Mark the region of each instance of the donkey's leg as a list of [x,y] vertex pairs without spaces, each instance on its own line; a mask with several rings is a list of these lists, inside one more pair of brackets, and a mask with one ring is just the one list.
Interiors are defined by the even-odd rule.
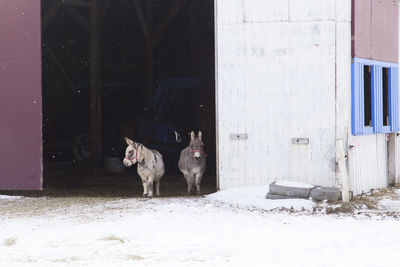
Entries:
[[203,174],[196,174],[195,177],[195,182],[198,196],[199,194],[200,196],[201,192],[200,186]]
[[188,175],[187,173],[187,178],[185,175],[185,177],[187,181],[188,188],[187,189],[187,195],[191,195],[192,191],[193,191],[193,187],[195,182],[194,182],[195,180],[193,174],[189,173]]
[[147,197],[148,195],[148,190],[147,181],[143,180],[142,181],[144,191],[143,192],[143,196]]
[[141,175],[140,176],[142,181],[143,187],[143,196],[147,197],[148,196],[147,183],[147,178],[145,176]]
[[159,177],[155,179],[156,183],[156,196],[160,196],[160,193],[159,189],[160,185],[160,177]]
[[184,172],[183,174],[184,174],[185,179],[187,183],[187,195],[190,195],[192,189],[191,178],[189,173]]
[[147,188],[148,186],[148,195],[149,197],[153,197],[153,188],[154,176],[152,175],[148,177]]
[[143,192],[143,196],[147,197],[148,195],[148,191],[147,180],[146,182],[143,178],[142,182],[144,191]]
[[194,185],[190,182],[188,182],[187,193],[187,195],[191,195],[192,190],[193,186]]

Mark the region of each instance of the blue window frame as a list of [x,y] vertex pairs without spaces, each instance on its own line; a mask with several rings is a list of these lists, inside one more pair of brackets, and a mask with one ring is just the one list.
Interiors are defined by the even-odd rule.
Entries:
[[399,131],[399,95],[398,72],[398,64],[358,58],[353,58],[352,69],[352,135],[363,135],[377,133],[387,133]]

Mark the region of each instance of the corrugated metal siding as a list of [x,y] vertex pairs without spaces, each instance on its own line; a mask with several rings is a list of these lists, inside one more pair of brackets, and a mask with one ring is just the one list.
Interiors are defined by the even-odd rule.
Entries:
[[374,134],[376,135],[354,136],[350,137],[349,144],[355,146],[351,149],[349,149],[349,162],[350,184],[350,190],[356,195],[369,191],[374,188],[382,188],[387,186],[387,142],[384,134]]
[[394,165],[395,164],[394,168],[395,168],[394,174],[395,178],[395,183],[400,183],[400,136],[395,135],[395,161]]
[[[335,15],[331,12],[339,5],[345,6],[345,1],[309,1],[235,0],[217,0],[217,83],[219,148],[219,176],[221,189],[237,186],[258,185],[265,185],[276,179],[297,180],[329,186],[335,185],[335,70],[336,51],[335,42],[336,26]],[[248,133],[248,140],[230,140],[229,135],[233,133]],[[292,145],[291,138],[309,138],[309,145]],[[270,16],[260,16],[263,9],[268,10]],[[343,27],[346,33],[351,24],[348,17],[348,27]],[[349,53],[342,53],[347,59]],[[309,12],[304,8],[303,3],[307,6]],[[261,7],[254,10],[254,6]]]

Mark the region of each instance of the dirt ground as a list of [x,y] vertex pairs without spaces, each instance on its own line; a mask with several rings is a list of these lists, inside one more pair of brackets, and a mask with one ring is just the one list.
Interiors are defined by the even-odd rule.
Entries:
[[[142,197],[143,189],[141,181],[136,171],[136,166],[125,170],[123,174],[108,173],[102,168],[96,168],[81,163],[77,164],[67,163],[63,164],[46,164],[44,170],[43,191],[0,191],[0,195],[23,196],[28,198],[22,198],[17,201],[4,199],[0,203],[0,214],[10,217],[31,216],[37,216],[52,211],[62,213],[72,209],[77,205],[89,207],[99,205],[103,203],[117,202],[123,199],[136,199],[143,204],[150,199]],[[400,195],[398,191],[400,185],[378,190],[356,197],[349,203],[338,202],[334,203],[316,202],[312,213],[319,214],[340,214],[353,216],[358,214],[377,215],[381,214],[386,217],[400,218],[400,210],[382,207],[379,203],[382,199],[388,199],[394,201],[400,201]],[[203,196],[186,196],[187,184],[180,172],[169,172],[162,178],[160,188],[161,198],[174,198],[183,200],[189,198],[200,198]],[[216,192],[216,176],[211,171],[203,177],[201,193],[205,195]]]
[[[142,196],[143,188],[140,178],[136,171],[136,166],[128,169],[122,174],[108,173],[102,168],[95,168],[82,164],[49,164],[44,167],[43,191],[0,191],[0,195],[12,195],[28,197],[17,201],[4,201],[0,202],[0,214],[5,215],[39,215],[46,211],[65,209],[78,203],[88,206],[110,201],[117,201],[121,199],[132,198],[142,198],[144,202],[147,199]],[[165,174],[162,178],[160,187],[161,198],[178,197],[199,197],[197,196],[186,196],[186,190],[187,186],[183,176],[177,172],[170,172]],[[203,177],[202,184],[202,194],[208,194],[216,192],[216,179],[214,174],[207,174]]]

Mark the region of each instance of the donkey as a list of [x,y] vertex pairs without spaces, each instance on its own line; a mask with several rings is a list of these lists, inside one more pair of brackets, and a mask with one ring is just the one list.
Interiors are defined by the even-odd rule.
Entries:
[[207,166],[206,163],[206,154],[204,151],[204,145],[202,141],[202,134],[199,130],[197,138],[192,130],[191,134],[191,140],[189,146],[185,148],[181,151],[180,158],[178,164],[179,169],[183,174],[186,180],[187,184],[187,194],[190,195],[192,191],[193,185],[196,184],[197,194],[201,195],[200,187],[201,181]]
[[126,137],[125,136],[125,140],[128,146],[126,149],[125,156],[123,163],[126,167],[130,167],[135,164],[138,163],[137,171],[142,180],[144,192],[143,191],[143,196],[153,197],[153,182],[156,181],[156,195],[159,196],[160,194],[159,188],[160,184],[160,178],[164,175],[165,169],[162,155],[156,150],[151,150],[147,148],[143,145],[135,142]]

